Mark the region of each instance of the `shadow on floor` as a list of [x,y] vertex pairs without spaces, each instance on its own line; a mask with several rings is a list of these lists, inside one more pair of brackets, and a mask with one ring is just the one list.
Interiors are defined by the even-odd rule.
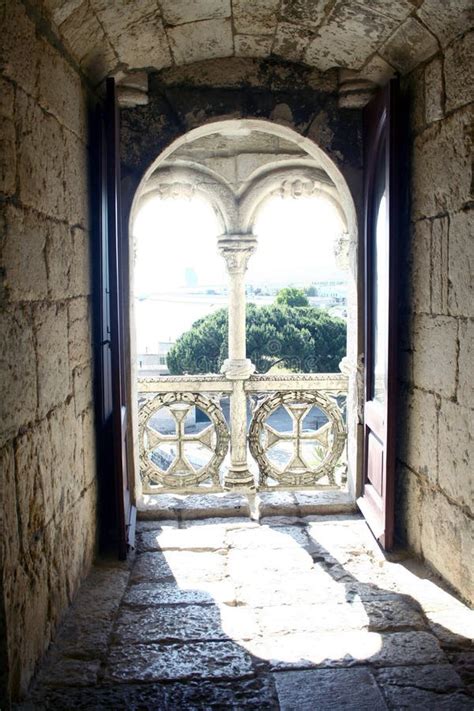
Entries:
[[474,701],[469,695],[469,664],[474,657],[470,640],[435,621],[464,608],[457,602],[450,608],[442,591],[420,589],[411,595],[403,591],[414,579],[400,568],[401,580],[389,575],[381,553],[365,547],[360,534],[365,524],[353,517],[321,517],[315,523],[275,521],[260,526],[252,522],[188,522],[184,528],[162,522],[142,524],[138,552],[130,568],[122,565],[96,566],[68,615],[33,686],[29,699],[15,708],[26,709],[281,709],[295,711],[406,709],[474,709]]

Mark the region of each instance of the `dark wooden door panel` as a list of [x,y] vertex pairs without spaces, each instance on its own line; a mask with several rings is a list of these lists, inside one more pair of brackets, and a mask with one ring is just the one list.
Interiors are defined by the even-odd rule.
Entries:
[[95,132],[96,177],[94,183],[96,236],[94,253],[96,262],[95,271],[96,313],[98,344],[96,351],[96,396],[99,457],[101,536],[102,548],[115,547],[120,558],[124,559],[133,540],[135,510],[132,503],[128,462],[129,444],[127,401],[127,380],[128,356],[125,346],[123,294],[125,290],[124,248],[121,229],[120,196],[119,116],[114,79],[107,81],[105,106],[97,109]]
[[364,181],[365,227],[364,243],[365,257],[364,283],[365,319],[365,395],[364,418],[364,466],[362,491],[358,504],[375,536],[383,547],[389,549],[393,546],[394,524],[395,457],[397,374],[396,370],[397,298],[397,257],[399,237],[399,176],[398,163],[400,155],[398,83],[394,80],[377,94],[364,111]]

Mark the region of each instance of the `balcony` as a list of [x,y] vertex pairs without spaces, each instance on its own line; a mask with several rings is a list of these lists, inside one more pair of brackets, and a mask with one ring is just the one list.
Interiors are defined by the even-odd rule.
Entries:
[[347,479],[346,427],[347,375],[340,373],[320,374],[256,375],[243,372],[239,378],[225,375],[165,376],[138,379],[140,474],[143,494],[176,493],[191,494],[229,491],[317,490],[343,490]]

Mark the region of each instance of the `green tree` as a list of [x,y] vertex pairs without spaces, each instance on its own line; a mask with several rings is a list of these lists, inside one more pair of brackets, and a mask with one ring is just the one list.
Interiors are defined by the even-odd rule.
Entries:
[[298,307],[305,307],[309,306],[309,301],[304,291],[300,289],[292,287],[286,287],[277,292],[276,303],[281,306]]
[[[257,372],[264,373],[276,364],[295,372],[337,372],[339,363],[346,351],[346,325],[343,320],[329,315],[326,311],[308,306],[282,306],[277,304],[260,307],[248,303],[246,332],[248,357],[252,359],[257,368]],[[218,373],[227,354],[228,332],[227,309],[222,309],[195,322],[191,328],[180,337],[168,353],[167,363],[171,374],[195,374],[209,372]]]

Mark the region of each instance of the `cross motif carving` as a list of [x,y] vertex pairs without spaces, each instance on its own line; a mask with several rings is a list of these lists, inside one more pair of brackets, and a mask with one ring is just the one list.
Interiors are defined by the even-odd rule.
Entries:
[[176,403],[168,406],[171,414],[175,422],[176,430],[176,434],[163,434],[150,427],[150,425],[147,426],[148,448],[152,450],[158,447],[162,444],[176,444],[176,453],[175,458],[167,473],[181,475],[194,474],[198,470],[194,468],[185,455],[185,443],[198,443],[202,445],[212,452],[214,452],[214,425],[211,424],[200,432],[195,434],[185,433],[186,419],[190,411],[192,406],[184,403]]
[[331,424],[329,421],[316,430],[305,432],[303,430],[303,423],[304,419],[314,406],[311,404],[294,403],[296,404],[282,405],[292,419],[293,428],[291,432],[279,432],[265,422],[263,428],[266,434],[265,452],[281,442],[288,441],[293,444],[293,456],[285,468],[282,473],[299,473],[307,470],[311,468],[311,464],[305,461],[302,448],[303,443],[308,442],[320,443],[326,451],[330,447],[329,437],[331,430]]

